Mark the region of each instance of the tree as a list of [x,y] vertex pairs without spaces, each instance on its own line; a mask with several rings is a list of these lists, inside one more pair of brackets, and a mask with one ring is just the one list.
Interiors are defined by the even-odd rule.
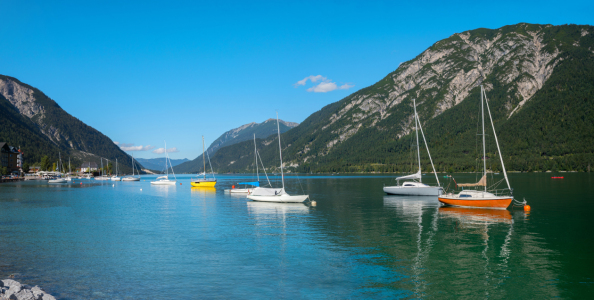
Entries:
[[9,171],[7,167],[2,167],[1,170],[2,175],[8,175],[9,173]]
[[50,164],[49,157],[46,155],[42,157],[40,165],[41,170],[47,171],[50,166]]
[[56,163],[53,163],[52,166],[51,171],[56,171]]
[[23,172],[25,173],[29,172],[30,167],[28,163],[25,163],[22,168]]

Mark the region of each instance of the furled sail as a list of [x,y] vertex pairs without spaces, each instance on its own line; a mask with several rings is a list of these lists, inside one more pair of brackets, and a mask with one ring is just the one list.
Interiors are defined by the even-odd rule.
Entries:
[[458,184],[458,186],[465,187],[483,186],[486,186],[487,180],[486,175],[482,175],[484,176],[476,183],[470,183],[462,184]]
[[421,179],[421,171],[420,169],[417,173],[409,175],[398,177],[396,179],[397,181],[401,180],[412,179]]

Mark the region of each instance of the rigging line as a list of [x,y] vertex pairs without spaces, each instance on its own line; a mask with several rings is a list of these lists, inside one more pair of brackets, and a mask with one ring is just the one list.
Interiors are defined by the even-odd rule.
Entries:
[[213,177],[213,179],[217,180],[216,179],[215,175],[214,177],[214,172],[212,166],[208,152],[207,150],[206,152],[209,162],[209,164],[211,169],[211,173]]
[[270,187],[272,188],[272,186],[267,175],[267,173],[260,156],[259,153],[259,151],[256,151],[256,153],[261,163],[263,169],[265,173],[266,178]]

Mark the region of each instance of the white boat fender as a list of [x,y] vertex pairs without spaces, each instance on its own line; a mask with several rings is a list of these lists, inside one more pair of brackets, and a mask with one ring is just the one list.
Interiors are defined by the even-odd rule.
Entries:
[[142,188],[139,190],[142,191]]
[[114,185],[116,184],[112,184],[112,187],[116,186]]
[[315,200],[311,200],[313,201],[310,201],[310,205],[314,207],[318,204],[317,203]]

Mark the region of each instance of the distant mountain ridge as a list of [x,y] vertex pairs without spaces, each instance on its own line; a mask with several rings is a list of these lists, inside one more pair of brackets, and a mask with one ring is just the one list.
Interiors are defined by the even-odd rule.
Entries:
[[[254,135],[260,139],[265,138],[277,132],[277,126],[276,119],[269,119],[261,123],[253,122],[228,131],[211,143],[207,150],[209,156],[212,157],[221,148],[245,141],[254,139]],[[175,172],[184,173],[192,173],[202,171],[203,167],[202,154],[195,159],[173,167]],[[298,123],[279,120],[279,126],[281,133],[283,133],[299,125]]]
[[123,151],[108,137],[74,117],[65,111],[53,100],[39,90],[12,77],[0,75],[0,113],[2,117],[0,121],[0,140],[7,142],[11,145],[21,146],[25,153],[25,163],[38,163],[43,155],[48,155],[52,161],[57,160],[59,151],[64,161],[72,157],[73,169],[83,162],[91,161],[100,164],[100,156],[114,162],[118,158],[120,172],[132,173],[131,157]]
[[[153,158],[149,159],[141,158],[135,158],[135,160],[139,162],[144,168],[157,171],[161,171],[165,170],[165,158]],[[173,166],[174,167],[182,163],[189,161],[189,159],[185,158],[183,159],[170,159],[172,167]]]
[[[543,170],[589,170],[594,164],[594,53],[594,27],[586,25],[567,25],[557,26],[520,23],[495,29],[478,29],[457,33],[436,43],[413,59],[403,63],[381,80],[315,112],[298,126],[282,135],[283,159],[288,170],[304,172],[410,172],[410,134],[414,127],[412,102],[416,98],[417,108],[437,169],[441,171],[470,171],[475,169],[476,155],[475,143],[480,99],[479,92],[481,84],[485,86],[495,124],[508,169],[518,171]],[[253,168],[253,149],[248,141],[220,149],[212,158],[213,164],[218,172],[247,172]],[[257,142],[265,165],[278,168],[278,148],[275,135]],[[429,171],[428,157],[422,157],[424,171]],[[497,161],[489,161],[493,169],[498,169]],[[486,157],[497,157],[496,151],[491,151]]]

